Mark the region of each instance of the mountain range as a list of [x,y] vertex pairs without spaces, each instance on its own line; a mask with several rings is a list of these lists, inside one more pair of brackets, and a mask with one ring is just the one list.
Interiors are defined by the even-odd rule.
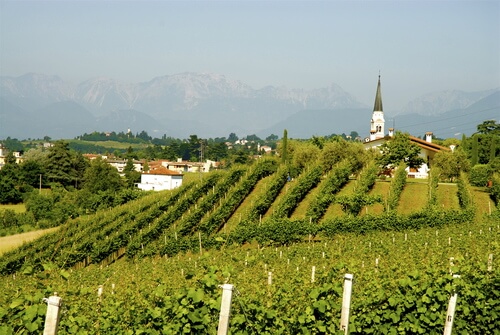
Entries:
[[[76,85],[67,82],[57,76],[30,73],[19,77],[0,77],[0,139],[8,137],[23,139],[48,137],[55,138],[73,138],[86,132],[101,131],[126,131],[130,129],[134,133],[144,130],[154,137],[169,136],[176,138],[188,138],[192,133],[202,137],[223,137],[233,133],[242,136],[253,134],[264,137],[274,134],[281,135],[286,128],[290,137],[298,138],[355,132],[367,137],[372,110],[336,84],[324,88],[309,90],[269,86],[257,90],[239,81],[231,80],[220,74],[184,73],[157,77],[147,82],[127,84],[108,78],[95,78]],[[437,122],[444,115],[448,117],[462,117],[467,127],[457,128],[455,132],[467,133],[471,122],[474,126],[486,119],[498,119],[500,102],[499,89],[477,92],[446,91],[416,98],[398,115],[392,116],[411,133],[412,126],[428,122]],[[386,122],[391,116],[386,114]]]

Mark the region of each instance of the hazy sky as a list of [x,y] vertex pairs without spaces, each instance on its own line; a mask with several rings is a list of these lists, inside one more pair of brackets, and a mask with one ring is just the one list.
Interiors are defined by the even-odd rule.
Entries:
[[382,76],[382,92],[385,111],[396,111],[412,99],[429,92],[452,89],[474,91],[500,87],[500,1],[213,1],[0,1],[0,76],[18,76],[30,72],[55,75],[74,83],[95,77],[109,77],[126,82],[142,82],[160,76],[184,72],[206,72],[223,74],[230,79],[239,80],[257,89],[269,85],[308,89],[325,87],[334,82],[369,106],[373,104],[379,69]]

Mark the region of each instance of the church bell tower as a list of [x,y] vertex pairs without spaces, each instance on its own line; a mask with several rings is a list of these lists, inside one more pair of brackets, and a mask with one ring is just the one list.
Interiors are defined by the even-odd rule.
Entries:
[[382,103],[381,90],[380,73],[379,75],[378,82],[375,100],[373,112],[371,121],[370,136],[370,141],[385,137],[384,136],[384,125],[385,123]]

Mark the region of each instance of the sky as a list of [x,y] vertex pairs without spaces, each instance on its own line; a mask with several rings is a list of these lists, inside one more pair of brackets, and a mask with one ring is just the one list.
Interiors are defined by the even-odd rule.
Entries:
[[108,77],[127,83],[147,82],[155,77],[185,72],[217,73],[259,89],[268,85],[310,89],[326,87],[334,82],[369,107],[373,105],[379,72],[381,76],[384,111],[397,111],[412,99],[427,93],[446,90],[478,91],[500,87],[500,1],[259,1],[48,1],[0,0],[0,76],[18,76],[31,72],[53,75],[74,83],[97,77]]

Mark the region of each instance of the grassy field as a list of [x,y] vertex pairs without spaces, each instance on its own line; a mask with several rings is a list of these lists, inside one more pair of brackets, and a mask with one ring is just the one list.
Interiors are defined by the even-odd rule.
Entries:
[[[383,199],[387,199],[391,185],[390,181],[383,181],[379,182],[376,182],[369,195],[375,196],[380,195]],[[376,203],[363,209],[360,214],[361,215],[369,214],[374,215],[383,214],[385,207],[385,203]]]
[[22,213],[26,211],[26,209],[25,205],[21,203],[22,204],[9,205],[11,204],[4,204],[0,205],[0,211],[5,210],[12,210],[17,213]]
[[74,142],[77,143],[84,143],[92,145],[101,146],[106,148],[122,150],[125,150],[131,147],[134,149],[142,149],[146,148],[149,144],[141,143],[127,143],[115,141],[92,141],[70,140],[66,140],[70,143]]
[[428,199],[427,193],[428,189],[427,180],[421,180],[408,179],[405,187],[401,195],[400,200],[398,206],[397,212],[404,215],[420,211],[426,206]]
[[[340,216],[345,214],[344,213],[341,208],[340,204],[334,203],[332,203],[327,210],[325,214],[323,219],[324,219],[332,218]],[[354,188],[356,184],[356,180],[350,180],[340,191],[337,195],[348,195],[352,193]]]
[[36,239],[48,233],[55,231],[59,229],[59,227],[56,227],[48,229],[40,230],[19,234],[2,237],[0,237],[0,256],[6,252],[14,249],[20,246],[25,243]]

